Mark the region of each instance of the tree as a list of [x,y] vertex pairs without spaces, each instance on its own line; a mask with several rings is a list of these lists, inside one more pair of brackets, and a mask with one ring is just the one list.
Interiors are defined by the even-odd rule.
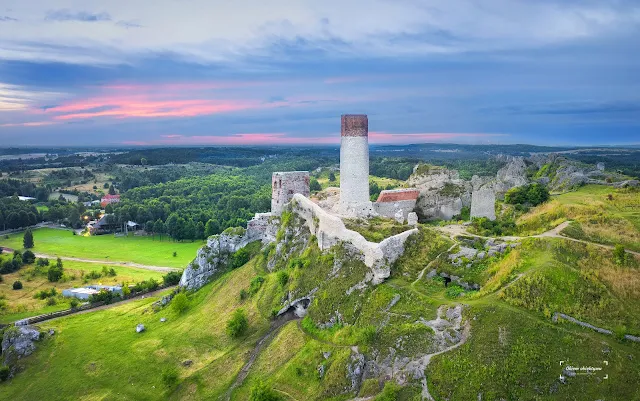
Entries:
[[21,281],[15,281],[12,286],[13,290],[19,290],[23,288]]
[[155,224],[153,221],[147,221],[145,224],[144,228],[147,233],[151,234],[154,232]]
[[320,184],[319,183],[315,178],[311,178],[309,187],[311,192],[316,192],[321,190],[322,189]]
[[171,303],[172,305],[172,309],[179,314],[183,313],[189,306],[189,301],[185,293],[181,292],[175,296],[174,297]]
[[26,250],[22,255],[22,259],[24,264],[31,264],[35,262],[36,258],[35,254],[31,251],[30,250]]
[[243,309],[236,309],[231,318],[227,323],[226,327],[226,331],[229,336],[233,338],[237,338],[243,335],[247,331],[248,327],[248,320],[246,314]]
[[23,247],[27,249],[33,248],[34,246],[34,241],[33,234],[30,228],[27,228],[24,234],[23,239]]
[[47,274],[49,282],[55,282],[59,281],[62,277],[64,272],[62,260],[58,257],[55,265],[49,267]]
[[335,172],[330,172],[328,178],[330,182],[332,182],[336,181],[336,177],[334,173]]
[[621,265],[625,264],[627,256],[626,257],[626,252],[624,246],[620,244],[616,244],[614,248],[613,253],[614,259],[617,264]]
[[271,388],[261,381],[257,381],[251,389],[251,392],[249,397],[249,401],[280,401],[284,398],[281,396]]
[[112,183],[109,188],[108,193],[110,195],[116,195],[116,191],[114,186]]
[[212,235],[219,234],[220,232],[220,228],[218,224],[215,220],[209,219],[211,220],[208,220],[205,226],[205,236],[208,237]]
[[160,239],[162,239],[162,235],[165,231],[165,224],[161,221],[163,220],[158,219],[154,224],[154,226],[153,230],[155,233],[160,235]]

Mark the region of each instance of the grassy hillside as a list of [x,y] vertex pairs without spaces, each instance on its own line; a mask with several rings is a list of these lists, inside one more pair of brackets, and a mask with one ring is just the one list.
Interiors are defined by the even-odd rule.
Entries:
[[[160,241],[158,237],[144,237],[138,236],[118,237],[111,235],[87,236],[72,235],[71,230],[64,230],[45,228],[41,228],[33,231],[35,245],[32,252],[58,256],[73,257],[94,260],[100,260],[120,262],[131,262],[148,265],[184,268],[194,257],[196,252],[202,245],[202,241],[188,242],[176,242],[168,240]],[[22,233],[10,234],[8,239],[0,236],[0,245],[14,249],[22,249]],[[172,256],[175,251],[177,256]]]
[[606,186],[588,185],[574,191],[555,196],[552,200],[537,207],[520,217],[517,221],[517,226],[520,233],[524,235],[541,233],[550,229],[567,220],[572,220],[576,222],[572,229],[566,230],[563,234],[579,239],[611,245],[619,243],[632,250],[640,251],[640,189],[636,188],[616,189]]
[[[266,247],[246,265],[220,276],[195,293],[188,293],[189,307],[180,314],[170,306],[153,312],[149,298],[101,311],[58,319],[41,325],[43,329],[55,328],[56,334],[38,345],[38,352],[22,361],[25,370],[0,387],[8,399],[113,399],[184,400],[217,399],[248,400],[257,387],[271,393],[271,400],[346,400],[388,393],[390,400],[416,400],[424,390],[419,375],[404,370],[407,363],[444,349],[445,353],[433,356],[425,372],[429,393],[437,400],[606,400],[632,400],[640,397],[636,384],[640,379],[640,344],[621,339],[624,333],[640,335],[640,260],[632,256],[617,264],[611,250],[558,238],[529,238],[509,252],[459,268],[462,276],[483,285],[479,291],[466,291],[452,283],[446,286],[442,278],[426,275],[432,269],[446,268],[449,251],[456,252],[453,241],[424,226],[407,241],[404,255],[393,264],[390,278],[378,286],[369,285],[369,270],[346,244],[338,244],[329,251],[320,252],[315,238],[292,213],[284,213],[276,243]],[[271,333],[272,317],[292,300],[314,294],[305,319],[291,321]],[[462,323],[469,328],[470,337],[459,337],[455,329],[435,330],[443,306],[464,305]],[[249,333],[235,340],[224,332],[229,317],[241,307],[249,319]],[[603,366],[604,359],[609,362],[600,375],[559,378],[563,371],[560,360],[576,365]],[[553,322],[552,315],[557,311],[613,331],[616,335],[604,335],[565,321]],[[244,381],[228,394],[244,364],[255,358]],[[148,330],[136,335],[135,324],[144,323]],[[402,382],[402,389],[383,383],[392,379]],[[539,211],[540,223],[551,221]],[[262,337],[260,352],[251,354]],[[447,347],[466,340],[458,349]]]

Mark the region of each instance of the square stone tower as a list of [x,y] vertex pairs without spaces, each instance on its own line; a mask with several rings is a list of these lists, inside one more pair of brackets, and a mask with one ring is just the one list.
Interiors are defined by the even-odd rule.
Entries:
[[290,201],[295,193],[300,193],[306,197],[310,197],[310,190],[309,171],[294,171],[292,172],[274,172],[272,175],[272,190],[271,213],[275,216],[281,215],[285,205]]
[[371,203],[369,197],[369,158],[368,135],[368,115],[341,115],[340,176],[340,212],[347,215],[361,215],[371,213]]

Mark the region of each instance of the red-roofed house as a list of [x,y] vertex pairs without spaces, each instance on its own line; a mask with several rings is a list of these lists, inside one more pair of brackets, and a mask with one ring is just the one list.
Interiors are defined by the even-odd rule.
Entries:
[[404,218],[406,220],[408,216],[414,209],[418,198],[420,194],[420,190],[413,188],[407,188],[405,189],[385,190],[381,191],[377,200],[373,205],[375,210],[379,215],[391,218],[396,218],[396,213],[401,211]]
[[101,198],[101,205],[103,208],[107,206],[106,205],[110,204],[117,203],[120,201],[120,195],[112,195],[108,194]]

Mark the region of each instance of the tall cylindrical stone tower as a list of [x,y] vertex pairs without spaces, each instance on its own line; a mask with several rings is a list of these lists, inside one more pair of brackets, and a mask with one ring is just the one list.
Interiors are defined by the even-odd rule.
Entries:
[[341,115],[340,176],[340,207],[342,212],[351,215],[360,215],[371,207],[369,196],[369,158],[368,135],[368,119],[366,115]]

